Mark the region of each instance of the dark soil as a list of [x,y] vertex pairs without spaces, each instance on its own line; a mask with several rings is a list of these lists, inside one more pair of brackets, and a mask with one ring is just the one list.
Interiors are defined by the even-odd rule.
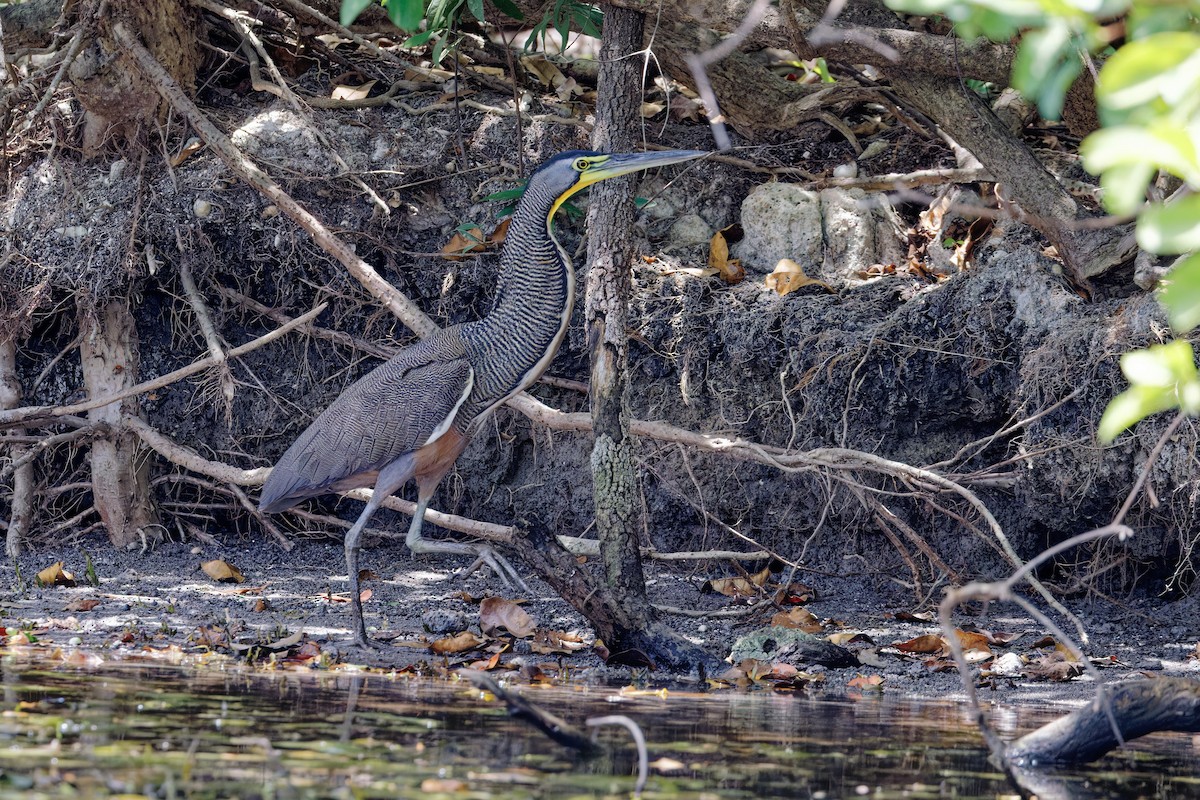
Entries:
[[[50,548],[19,561],[25,588],[5,603],[3,623],[11,633],[33,629],[41,648],[91,651],[111,660],[157,653],[164,659],[202,658],[205,653],[221,653],[232,659],[270,660],[269,650],[235,651],[230,645],[267,644],[301,631],[327,657],[347,663],[433,674],[443,667],[488,657],[482,650],[445,657],[432,654],[426,644],[468,629],[479,633],[478,599],[491,594],[521,600],[540,627],[577,633],[589,646],[574,655],[534,655],[527,640],[515,640],[500,669],[522,668],[527,678],[539,665],[544,673],[586,682],[621,683],[636,680],[656,686],[691,682],[695,677],[607,667],[591,648],[592,639],[585,622],[531,575],[528,596],[505,590],[492,575],[477,574],[462,580],[454,573],[466,560],[447,558],[413,560],[399,540],[378,543],[365,554],[364,565],[383,577],[367,581],[366,621],[371,634],[384,639],[374,651],[351,645],[342,549],[337,542],[303,541],[289,554],[256,538],[230,536],[225,544],[210,546],[168,543],[146,552],[116,552],[97,539],[86,548],[101,584],[93,588],[84,581],[86,557],[79,548]],[[824,679],[806,690],[840,696],[857,675],[883,676],[883,691],[931,697],[962,696],[961,678],[934,655],[903,655],[891,645],[937,631],[936,623],[900,622],[893,614],[913,610],[911,595],[858,559],[840,575],[805,575],[818,597],[805,606],[823,621],[828,633],[862,632],[871,640],[849,645],[854,652],[875,651],[861,667],[829,670],[800,662],[797,666]],[[1067,601],[1092,636],[1085,648],[1107,681],[1150,675],[1200,676],[1196,650],[1200,632],[1194,599],[1175,602],[1091,597]],[[691,617],[666,614],[667,624],[716,655],[725,658],[735,640],[766,625],[779,608],[767,600],[747,603],[700,591],[705,579],[731,574],[724,565],[682,569],[655,565],[648,569],[651,599],[657,604],[716,615]],[[1044,629],[1012,607],[995,605],[984,614],[959,614],[958,625],[1020,635],[995,655],[1013,652],[1033,664],[1045,655]],[[1090,697],[1094,685],[1084,676],[1065,682],[1017,678],[994,679],[983,696],[1013,701],[1072,702]],[[34,573],[58,560],[76,575],[78,587],[32,587]],[[246,575],[244,584],[216,583],[200,570],[201,561],[223,558]],[[17,582],[12,565],[3,566],[0,581],[7,586]],[[744,610],[736,619],[719,613]],[[87,599],[100,601],[85,611]]]

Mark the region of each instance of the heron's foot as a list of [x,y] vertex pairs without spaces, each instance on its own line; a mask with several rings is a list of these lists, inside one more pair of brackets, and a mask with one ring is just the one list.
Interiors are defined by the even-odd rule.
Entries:
[[447,553],[473,556],[476,560],[460,575],[464,579],[483,566],[487,566],[510,588],[514,588],[522,592],[530,592],[529,588],[509,561],[489,546],[455,542],[434,541],[411,537],[406,541],[410,549],[414,554],[439,553]]
[[465,579],[482,567],[487,565],[509,588],[514,588],[524,593],[529,593],[529,588],[509,561],[489,546],[476,546],[477,554],[476,560],[460,575]]

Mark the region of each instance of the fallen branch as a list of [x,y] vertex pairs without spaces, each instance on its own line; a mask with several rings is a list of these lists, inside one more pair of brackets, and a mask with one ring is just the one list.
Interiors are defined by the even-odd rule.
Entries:
[[[1008,748],[1008,757],[1016,766],[1024,768],[1087,763],[1095,760],[1126,741],[1157,731],[1200,732],[1200,682],[1194,679],[1162,677],[1128,682],[1102,687],[1092,702],[1020,738]],[[1120,737],[1113,731],[1114,721]]]

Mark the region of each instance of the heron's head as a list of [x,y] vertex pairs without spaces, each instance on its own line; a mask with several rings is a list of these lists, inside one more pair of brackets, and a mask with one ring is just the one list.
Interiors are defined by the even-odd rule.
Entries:
[[556,198],[550,211],[551,219],[560,206],[571,196],[597,182],[638,171],[664,166],[701,157],[708,154],[704,151],[687,151],[678,150],[630,154],[608,154],[591,151],[566,151],[551,158],[536,169],[529,179],[529,189],[540,188]]

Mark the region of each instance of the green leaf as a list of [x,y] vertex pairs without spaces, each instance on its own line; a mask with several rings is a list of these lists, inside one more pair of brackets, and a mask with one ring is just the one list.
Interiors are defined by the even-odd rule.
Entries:
[[1133,215],[1145,200],[1146,189],[1156,172],[1154,165],[1140,162],[1115,166],[1105,171],[1101,177],[1101,186],[1103,190],[1103,204],[1111,213],[1122,216]]
[[1186,340],[1176,340],[1165,344],[1153,345],[1143,350],[1136,350],[1123,354],[1120,361],[1122,372],[1132,385],[1159,388],[1173,388],[1179,383],[1198,379],[1192,347]]
[[1100,174],[1116,166],[1135,164],[1148,164],[1168,171],[1194,185],[1200,186],[1200,162],[1197,158],[1197,143],[1192,136],[1200,137],[1200,125],[1193,125],[1191,130],[1164,118],[1147,125],[1122,125],[1101,129],[1090,134],[1079,146],[1086,170],[1094,174]]
[[424,45],[437,33],[432,29],[421,32],[410,37],[401,44],[401,47],[410,48],[416,48]]
[[431,62],[435,65],[440,64],[447,46],[447,39],[444,37],[437,40],[434,45],[431,55]]
[[364,10],[372,4],[373,0],[342,0],[339,18],[341,25],[345,27],[351,25]]
[[1200,89],[1200,34],[1185,32],[1165,32],[1123,45],[1106,63],[1099,74],[1096,86],[1097,101],[1106,114],[1105,123],[1112,124],[1125,122],[1129,112],[1154,103],[1158,113],[1181,103]]
[[1172,327],[1179,332],[1186,332],[1200,325],[1200,254],[1194,254],[1176,264],[1163,281],[1163,288],[1158,295],[1159,300],[1167,311]]
[[1148,416],[1175,407],[1175,394],[1167,390],[1148,387],[1133,387],[1111,399],[1103,414],[1097,427],[1097,438],[1103,444],[1110,444],[1122,432]]
[[1180,407],[1193,414],[1200,408],[1200,375],[1197,371],[1192,346],[1184,340],[1176,340],[1168,343],[1126,353],[1121,358],[1121,369],[1131,384],[1130,388],[1110,401],[1099,423],[1097,435],[1101,442],[1110,443],[1121,432],[1141,420],[1155,413]]
[[485,196],[484,200],[489,201],[508,201],[520,198],[524,193],[526,187],[517,188],[495,192]]
[[1067,19],[1051,18],[1044,29],[1030,31],[1023,39],[1014,60],[1011,84],[1024,95],[1035,100],[1043,117],[1056,120],[1060,117],[1066,93],[1083,68],[1078,52],[1087,49],[1084,37],[1073,30]]
[[524,16],[520,9],[510,0],[493,0],[494,5],[503,13],[507,16],[515,20],[523,20]]
[[483,0],[467,0],[467,6],[471,13],[479,22],[485,22],[484,4]]
[[1150,252],[1162,254],[1182,254],[1200,249],[1200,195],[1189,195],[1164,204],[1154,204],[1146,207],[1139,216],[1136,232],[1139,245]]
[[397,26],[406,32],[417,31],[424,16],[424,9],[422,0],[389,0],[387,7],[388,18]]
[[1143,39],[1155,33],[1185,30],[1191,25],[1189,9],[1183,4],[1168,6],[1149,5],[1142,3],[1137,3],[1130,8],[1126,23],[1126,36],[1131,40]]

